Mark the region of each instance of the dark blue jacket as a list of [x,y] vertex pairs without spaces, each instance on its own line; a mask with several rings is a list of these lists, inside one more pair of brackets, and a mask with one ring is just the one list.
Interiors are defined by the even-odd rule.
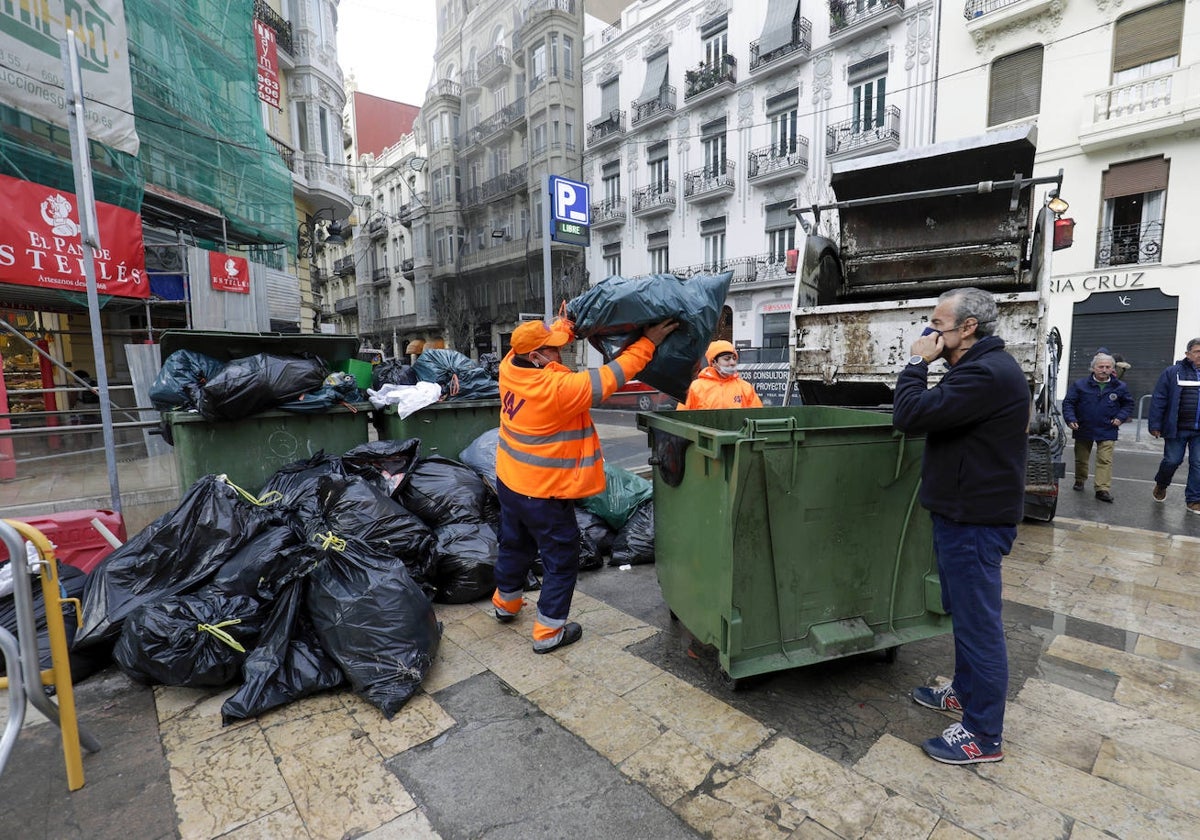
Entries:
[[[1195,381],[1200,378],[1200,374],[1187,358],[1183,358],[1163,371],[1156,384],[1152,396],[1148,421],[1148,427],[1151,432],[1160,432],[1163,438],[1173,438],[1179,435],[1179,418],[1180,404],[1184,387],[1179,384],[1180,381]],[[1197,386],[1186,386],[1192,388]]]
[[1118,436],[1118,427],[1112,425],[1112,419],[1118,419],[1123,423],[1129,420],[1134,411],[1134,400],[1128,387],[1113,375],[1102,388],[1090,373],[1071,384],[1062,404],[1063,416],[1067,423],[1078,423],[1079,428],[1072,432],[1073,438],[1089,441],[1117,440]]
[[1026,471],[1027,429],[1030,417],[1031,390],[1019,365],[1004,349],[1003,339],[988,335],[977,342],[931,389],[927,387],[928,366],[911,364],[900,373],[895,391],[893,420],[896,428],[907,433],[926,435],[920,501],[925,508],[960,523],[987,525],[1014,525],[1022,521]]

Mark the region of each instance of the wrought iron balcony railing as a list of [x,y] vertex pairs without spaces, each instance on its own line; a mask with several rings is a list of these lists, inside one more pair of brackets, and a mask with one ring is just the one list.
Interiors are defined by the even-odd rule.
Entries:
[[726,83],[731,86],[736,82],[736,60],[733,55],[725,54],[719,61],[711,63],[702,63],[698,69],[685,71],[685,91],[684,98],[685,102],[709,90]]
[[665,180],[637,190],[633,194],[633,212],[646,214],[673,209],[676,205],[675,188],[676,184],[674,180]]
[[1096,268],[1122,265],[1156,263],[1160,262],[1163,240],[1163,221],[1140,224],[1115,226],[1101,229],[1097,232]]
[[731,193],[734,187],[734,174],[735,166],[732,160],[726,158],[688,172],[684,176],[684,198],[699,198]]
[[882,144],[898,144],[900,139],[900,112],[897,106],[888,106],[878,118],[865,120],[858,118],[854,118],[830,125],[826,130],[826,154],[831,155],[851,152]]
[[641,100],[637,100],[632,103],[632,114],[631,125],[636,126],[655,117],[676,112],[676,89],[670,85],[661,87],[658,95]]
[[811,21],[805,18],[799,18],[793,21],[790,42],[766,53],[760,53],[760,40],[751,41],[750,46],[750,72],[753,73],[759,69],[780,61],[790,56],[798,59],[809,55],[811,48],[811,34],[812,26]]
[[964,7],[964,17],[969,20],[981,17],[991,12],[1013,5],[1022,0],[967,0]]
[[830,36],[849,27],[876,17],[893,8],[904,9],[904,0],[829,0],[830,20]]
[[626,111],[615,110],[608,115],[588,124],[587,131],[587,146],[592,147],[624,135],[626,130],[625,125]]
[[748,161],[747,178],[752,181],[760,178],[765,179],[776,172],[781,174],[799,169],[807,170],[809,151],[809,141],[807,137],[797,136],[794,143],[776,143],[748,152]]

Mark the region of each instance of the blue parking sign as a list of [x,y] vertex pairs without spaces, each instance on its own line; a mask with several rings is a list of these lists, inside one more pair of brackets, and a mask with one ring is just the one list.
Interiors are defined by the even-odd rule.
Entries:
[[560,176],[550,175],[549,180],[553,220],[586,226],[590,226],[590,188],[588,184],[571,180]]

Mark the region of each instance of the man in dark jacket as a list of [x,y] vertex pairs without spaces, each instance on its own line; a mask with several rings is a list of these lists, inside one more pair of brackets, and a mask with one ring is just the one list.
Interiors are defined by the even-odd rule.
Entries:
[[[951,684],[938,688],[921,686],[911,692],[914,702],[939,710],[962,711],[963,719],[922,745],[931,758],[951,765],[1001,761],[1003,721],[1008,681],[1007,653],[1001,614],[1001,558],[1010,551],[1023,510],[1027,440],[1031,393],[1019,364],[1005,350],[1003,340],[993,335],[999,313],[992,294],[968,287],[943,293],[930,319],[930,329],[912,344],[912,356],[898,378],[894,401],[894,426],[907,433],[926,435],[920,501],[931,512],[943,607],[954,618],[955,670]],[[928,388],[929,363],[941,358],[950,365],[938,385]]]
[[1200,338],[1193,338],[1188,342],[1185,357],[1164,370],[1157,382],[1152,395],[1148,425],[1151,436],[1164,439],[1164,455],[1155,477],[1154,500],[1161,502],[1165,501],[1168,488],[1178,467],[1182,462],[1186,448],[1189,455],[1188,476],[1185,489],[1185,502],[1189,512],[1200,514]]
[[1072,383],[1062,404],[1064,417],[1074,436],[1075,469],[1073,490],[1082,491],[1087,478],[1092,445],[1096,447],[1095,479],[1094,483],[1096,499],[1110,503],[1114,501],[1111,491],[1113,455],[1119,427],[1131,417],[1134,409],[1134,400],[1127,386],[1117,378],[1114,357],[1105,353],[1098,353],[1092,360],[1091,374]]

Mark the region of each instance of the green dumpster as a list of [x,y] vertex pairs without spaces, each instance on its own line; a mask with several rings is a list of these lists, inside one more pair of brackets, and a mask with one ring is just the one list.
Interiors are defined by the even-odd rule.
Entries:
[[[274,472],[286,464],[309,457],[321,450],[336,456],[368,441],[370,403],[360,403],[351,408],[340,406],[316,413],[269,410],[235,421],[212,421],[190,412],[163,412],[173,443],[181,495],[201,476],[214,473],[227,475],[231,482],[256,494]],[[260,353],[287,354],[310,354],[322,358],[332,369],[354,356],[360,343],[356,336],[313,334],[251,333],[208,331],[166,331],[161,338],[161,353],[163,358],[180,349],[203,353],[224,362]]]
[[655,453],[654,484],[656,571],[667,607],[699,641],[716,647],[721,667],[731,680],[874,650],[893,652],[900,644],[951,632],[951,618],[943,612],[929,517],[917,500],[924,439],[895,432],[888,415],[857,410],[809,406],[638,414],[638,427],[648,432]]
[[459,460],[459,454],[481,434],[499,426],[500,399],[478,400],[454,400],[432,404],[402,418],[397,415],[394,407],[389,407],[384,411],[380,437],[393,440],[421,439],[420,455],[436,454],[455,460]]

